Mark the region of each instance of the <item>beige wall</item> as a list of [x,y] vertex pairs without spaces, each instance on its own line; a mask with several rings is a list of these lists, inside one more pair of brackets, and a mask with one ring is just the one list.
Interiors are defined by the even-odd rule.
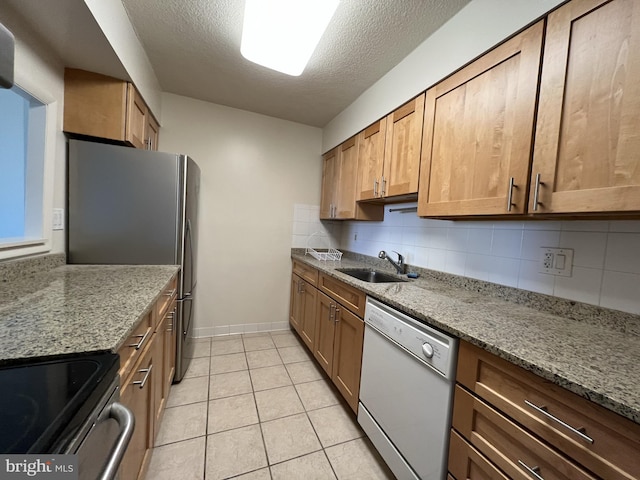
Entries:
[[290,258],[294,204],[319,204],[321,173],[321,129],[166,93],[162,97],[162,126],[159,149],[189,154],[201,168],[200,222],[197,302],[196,307],[196,336],[255,330],[276,328],[286,326],[289,306]]
[[404,59],[324,127],[322,152],[327,151],[450,74],[482,53],[564,1],[565,0],[473,0]]
[[64,66],[57,56],[25,22],[8,6],[0,1],[0,22],[14,34],[16,40],[15,59],[15,83],[23,89],[47,105],[47,134],[45,143],[44,216],[46,242],[44,246],[22,248],[0,252],[0,258],[4,258],[44,253],[60,253],[65,251],[65,237],[63,231],[52,231],[51,226],[52,207],[63,208],[65,204],[65,160],[66,156],[65,139],[62,129],[62,122],[64,91],[63,75]]

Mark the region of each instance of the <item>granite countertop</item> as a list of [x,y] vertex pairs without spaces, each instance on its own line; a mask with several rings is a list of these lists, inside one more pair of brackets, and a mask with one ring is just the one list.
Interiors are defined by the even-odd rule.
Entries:
[[[543,295],[527,295],[529,306],[508,301],[485,292],[464,288],[430,275],[409,282],[373,284],[358,280],[335,269],[340,268],[354,268],[371,267],[371,263],[345,258],[338,262],[326,262],[293,252],[292,258],[301,261],[366,293],[424,322],[476,345],[635,422],[640,423],[640,338],[636,333],[640,319],[629,314],[586,306],[576,319],[549,312]],[[490,284],[497,289],[501,287]]]
[[143,315],[147,313],[170,280],[179,270],[179,266],[65,265],[39,272],[29,272],[12,279],[4,279],[0,283],[0,365],[23,361],[29,359],[45,359],[52,356],[100,351],[117,351]]

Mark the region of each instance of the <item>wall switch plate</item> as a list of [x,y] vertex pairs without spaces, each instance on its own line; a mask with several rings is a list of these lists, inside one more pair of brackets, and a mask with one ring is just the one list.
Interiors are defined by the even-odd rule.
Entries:
[[64,209],[60,208],[54,208],[53,211],[53,222],[52,220],[53,225],[52,226],[53,230],[64,230],[64,225],[65,221],[64,214]]
[[553,275],[571,277],[572,271],[573,249],[563,248],[556,248],[542,247],[541,251],[539,268],[539,272]]

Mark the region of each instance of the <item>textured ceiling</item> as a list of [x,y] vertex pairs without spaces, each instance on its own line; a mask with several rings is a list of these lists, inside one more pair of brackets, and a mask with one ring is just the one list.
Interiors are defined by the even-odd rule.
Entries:
[[470,0],[342,0],[331,23],[302,75],[294,78],[246,61],[240,53],[244,1],[237,0],[122,0],[132,23],[148,55],[163,90],[169,92],[319,127],[324,126],[466,4]]

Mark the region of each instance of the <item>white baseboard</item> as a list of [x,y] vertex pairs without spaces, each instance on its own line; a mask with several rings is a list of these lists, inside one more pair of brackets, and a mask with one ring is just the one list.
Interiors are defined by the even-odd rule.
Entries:
[[220,336],[248,333],[269,332],[286,330],[290,329],[288,320],[283,322],[278,322],[256,323],[232,325],[194,328],[193,336],[197,338]]

